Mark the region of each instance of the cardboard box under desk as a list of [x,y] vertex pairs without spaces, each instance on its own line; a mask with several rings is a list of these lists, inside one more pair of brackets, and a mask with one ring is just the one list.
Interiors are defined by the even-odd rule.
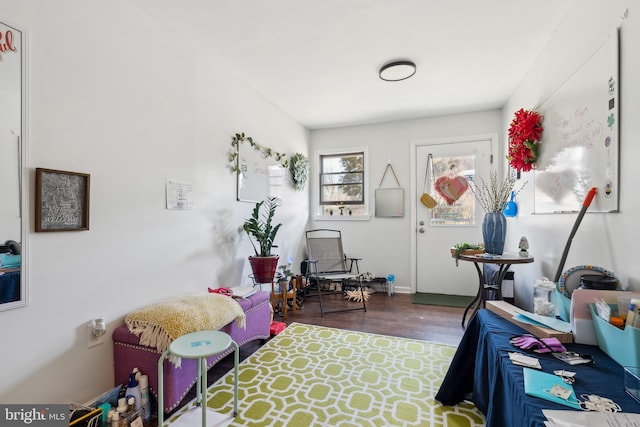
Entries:
[[504,301],[486,301],[486,308],[514,324],[524,329],[539,338],[555,337],[562,343],[573,343],[573,334],[570,332],[567,333],[554,330],[549,328],[532,325],[527,323],[521,322],[513,318],[514,315],[518,313],[527,312],[519,308]]

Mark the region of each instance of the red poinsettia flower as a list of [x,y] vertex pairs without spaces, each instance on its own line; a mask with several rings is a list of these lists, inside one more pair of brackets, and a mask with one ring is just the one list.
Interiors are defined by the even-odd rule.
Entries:
[[538,155],[538,144],[543,131],[542,121],[543,116],[534,111],[521,109],[517,111],[508,131],[509,139],[508,154],[507,158],[511,166],[518,171],[530,171],[535,165]]
[[519,139],[536,141],[539,140],[543,129],[540,122],[542,118],[537,112],[521,109],[515,113],[515,117],[511,124],[509,131],[509,137],[516,137]]

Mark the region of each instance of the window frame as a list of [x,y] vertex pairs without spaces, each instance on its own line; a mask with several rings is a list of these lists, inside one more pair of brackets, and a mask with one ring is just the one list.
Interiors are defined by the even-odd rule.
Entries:
[[[313,220],[366,220],[370,219],[369,208],[369,187],[369,156],[368,147],[361,146],[347,148],[318,150],[314,152],[313,159],[313,175],[314,181],[312,189]],[[361,204],[345,203],[345,206],[353,205],[362,206],[363,214],[346,215],[342,216],[338,215],[329,215],[324,212],[324,208],[330,205],[325,204],[321,204],[321,197],[322,179],[321,158],[324,156],[337,156],[353,154],[357,154],[362,152],[363,158],[363,194],[364,202]]]
[[[319,195],[318,202],[320,206],[330,206],[340,202],[344,205],[364,205],[365,200],[365,196],[367,189],[364,180],[364,152],[360,151],[355,151],[353,152],[334,154],[319,154],[319,165],[320,169],[319,174]],[[324,172],[322,169],[324,158],[339,158],[350,157],[352,156],[356,157],[358,156],[362,156],[362,170],[354,172]],[[347,186],[350,185],[362,185],[362,193],[361,200],[351,201],[347,200],[331,201],[323,201],[324,188],[334,186]],[[325,184],[324,178],[329,175],[348,175],[353,174],[361,175],[361,179],[360,183],[354,184],[337,183],[335,184]]]

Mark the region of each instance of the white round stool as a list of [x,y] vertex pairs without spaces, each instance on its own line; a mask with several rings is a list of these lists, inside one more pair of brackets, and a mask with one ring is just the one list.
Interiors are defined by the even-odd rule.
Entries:
[[169,354],[186,359],[198,359],[198,368],[196,392],[196,405],[202,407],[202,426],[206,427],[207,405],[207,357],[211,356],[226,350],[232,345],[234,349],[234,408],[233,417],[238,414],[238,378],[239,348],[236,342],[226,333],[219,331],[197,331],[180,337],[171,342],[170,346],[161,356],[158,362],[158,426],[162,427],[164,422],[163,404],[164,400],[163,379],[163,362]]

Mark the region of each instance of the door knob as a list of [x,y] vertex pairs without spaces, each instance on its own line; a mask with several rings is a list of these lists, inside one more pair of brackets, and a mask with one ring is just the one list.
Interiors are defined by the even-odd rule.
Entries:
[[425,231],[426,230],[422,227],[420,227],[418,231],[420,232],[418,233],[424,233]]

